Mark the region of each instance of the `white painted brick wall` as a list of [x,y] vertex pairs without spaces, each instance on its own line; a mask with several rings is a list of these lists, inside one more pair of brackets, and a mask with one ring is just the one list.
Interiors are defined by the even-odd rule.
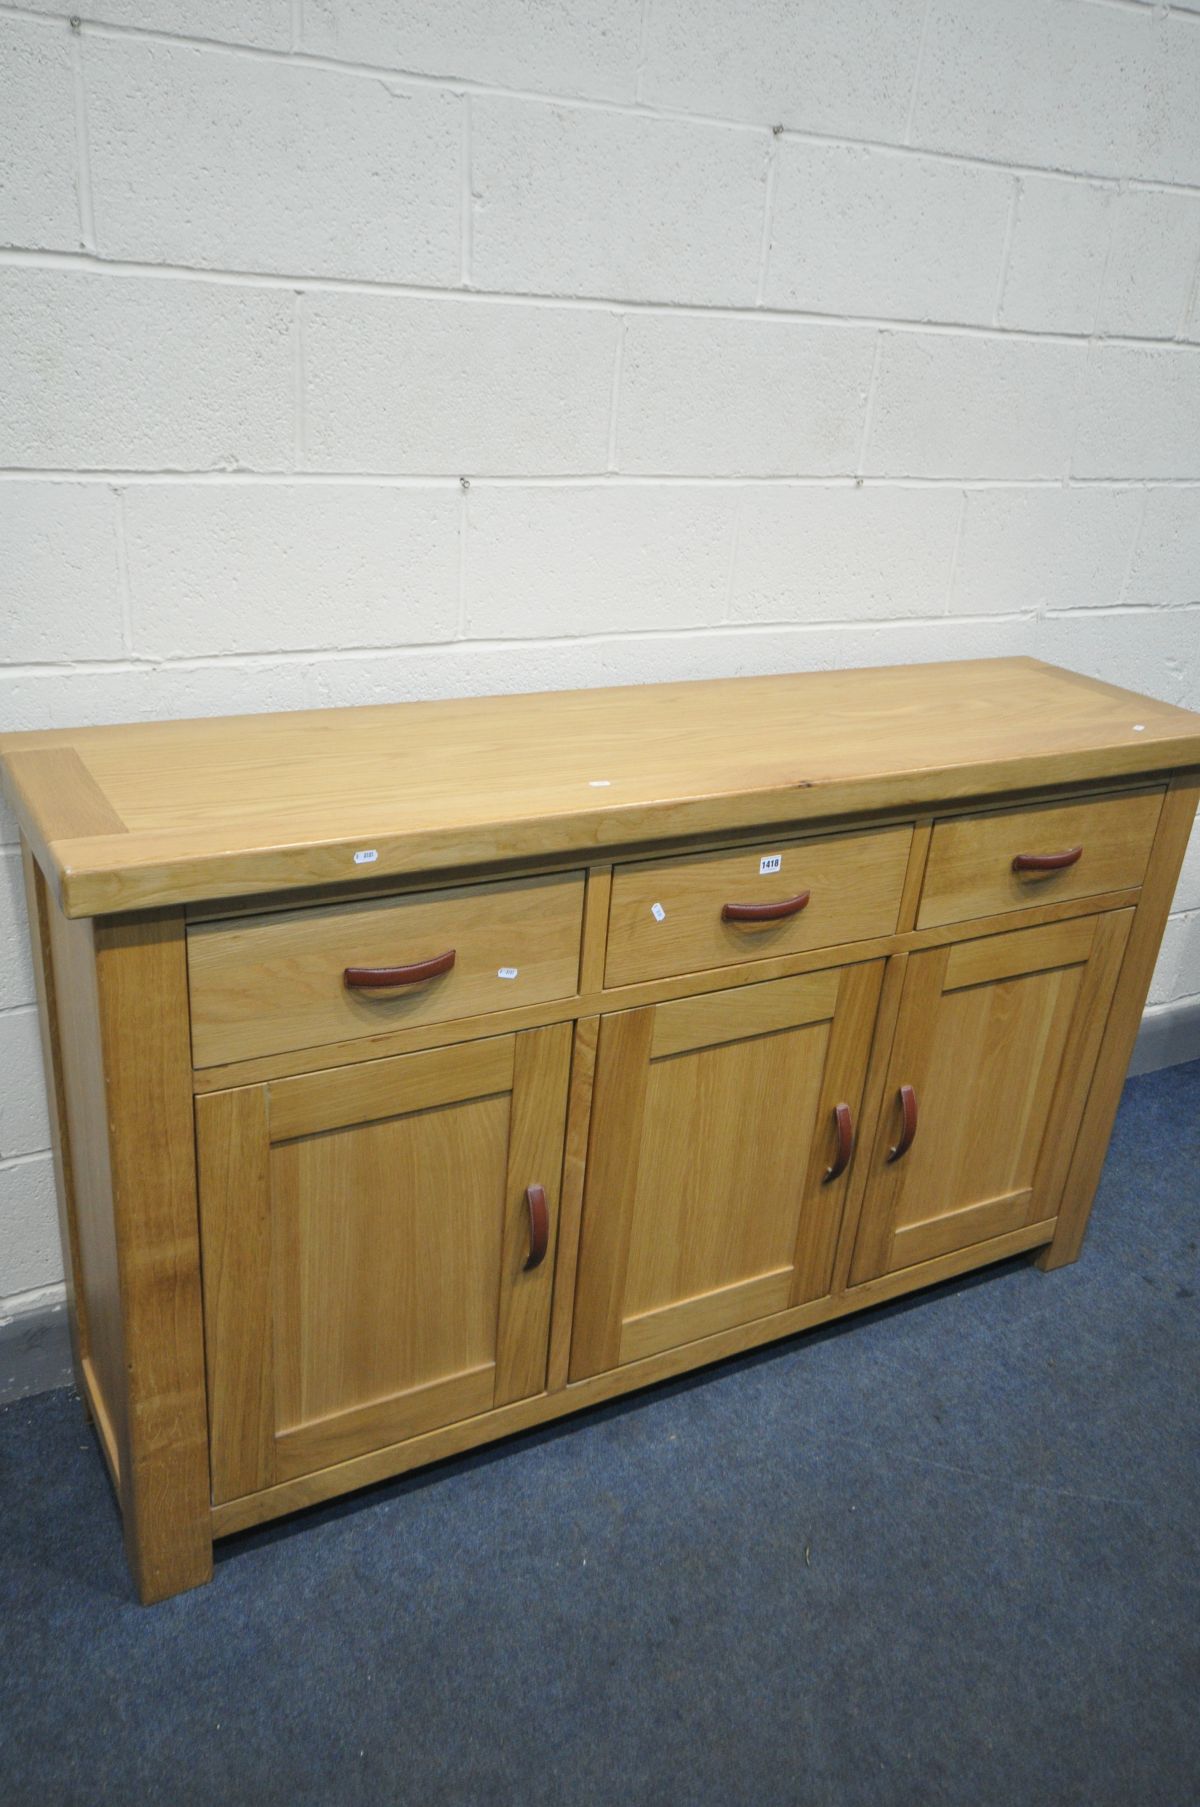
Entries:
[[77,205],[73,85],[69,41],[52,22],[0,16],[0,245],[77,250],[79,241],[79,218]]
[[477,96],[470,100],[470,244],[467,277],[475,288],[573,296],[600,296],[750,307],[756,299],[769,136],[725,125]]
[[1092,350],[1080,415],[1074,462],[1075,473],[1083,478],[1139,475],[1145,478],[1200,477],[1200,349],[1103,343]]
[[173,44],[120,37],[88,44],[84,61],[96,245],[105,257],[222,269],[314,274],[448,286],[457,282],[460,270],[460,148],[463,100],[448,91],[356,76]]
[[919,57],[924,0],[817,0],[654,0],[648,9],[642,98],[652,104],[762,124],[776,123],[853,139],[902,141]]
[[0,1159],[45,1151],[49,1142],[49,1127],[45,1092],[41,1074],[40,1033],[36,1008],[30,1007],[0,1013],[0,1070],[6,1077],[0,1093]]
[[869,328],[787,321],[639,313],[627,317],[615,417],[616,469],[633,472],[721,476],[832,475],[856,469],[867,407],[876,336]]
[[606,468],[618,322],[608,310],[327,291],[306,294],[298,311],[301,465],[317,471],[464,475],[470,473],[534,475],[601,472]]
[[779,145],[771,224],[771,240],[763,299],[770,308],[920,321],[933,319],[988,325],[992,320],[1016,183],[1004,169],[845,144],[784,140]]
[[[292,42],[292,0],[205,0],[201,11],[189,0],[92,0],[86,15],[89,21],[147,31],[191,35],[203,39],[286,50]],[[22,10],[65,17],[60,6],[53,0],[29,0]]]
[[730,594],[731,621],[829,623],[945,615],[962,502],[960,494],[948,486],[921,489],[759,485],[744,492],[738,522],[738,541]]
[[891,477],[1048,478],[1063,476],[1067,470],[1087,358],[1087,342],[1003,335],[987,336],[883,332],[864,467],[868,473]]
[[[7,668],[0,723],[23,727],[1024,652],[1200,707],[1200,1],[980,0],[500,0],[91,0],[74,30],[62,0],[21,0],[0,12],[0,647]],[[0,1299],[53,1284],[60,1272],[15,824],[0,810]],[[1200,829],[1196,832],[1155,982],[1152,1010],[1200,997]]]
[[1078,334],[1089,334],[1095,326],[1112,227],[1110,215],[1117,198],[1111,189],[1090,182],[1026,175],[1020,182],[998,320],[1003,326]]
[[0,1161],[0,1225],[3,1229],[5,1308],[25,1293],[39,1290],[54,1283],[62,1268],[57,1221],[52,1160],[48,1152]]
[[290,649],[378,646],[453,639],[458,627],[460,498],[450,490],[358,485],[210,487],[178,485],[134,487],[123,496],[130,607],[130,648],[136,655],[155,659],[209,657]]
[[116,515],[112,491],[103,484],[35,482],[9,483],[0,496],[0,569],[3,592],[0,602],[6,660],[13,663],[55,665],[64,661],[120,659],[127,650],[122,627],[122,597]]
[[0,1012],[10,1012],[35,1001],[35,986],[25,921],[21,860],[16,847],[0,847]]
[[1100,331],[1111,334],[1130,334],[1169,339],[1178,332],[1185,336],[1198,337],[1189,318],[1197,260],[1200,255],[1200,194],[1156,189],[1127,189],[1114,199],[1115,216],[1097,324]]
[[1194,101],[1200,89],[1200,41],[1193,19],[1164,7],[1106,4],[1104,0],[1011,0],[984,6],[977,0],[932,0],[912,117],[912,142],[951,152],[1040,168],[1194,184],[1200,179],[1200,112]]
[[195,469],[214,468],[286,469],[292,463],[294,390],[291,301],[284,291],[183,281],[149,280],[77,270],[0,265],[0,367],[6,375],[6,404],[0,411],[0,466],[31,468]]
[[390,69],[397,68],[506,88],[631,101],[635,98],[644,0],[602,0],[598,5],[539,0],[488,0],[487,4],[468,5],[444,0],[304,0],[301,43],[307,52]]
[[1122,581],[1144,504],[1143,489],[1057,486],[972,489],[966,495],[953,604],[956,613],[1004,614],[1017,596],[1039,612],[1075,608],[1116,608],[1121,601]]
[[717,624],[724,618],[737,494],[732,488],[649,487],[481,488],[468,494],[463,631],[473,638],[503,640]]
[[1200,500],[1194,487],[1146,489],[1143,518],[1123,597],[1125,603],[1147,607],[1200,607]]

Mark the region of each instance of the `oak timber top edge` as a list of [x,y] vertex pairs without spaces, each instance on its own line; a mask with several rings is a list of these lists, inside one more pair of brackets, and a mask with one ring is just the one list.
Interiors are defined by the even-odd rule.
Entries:
[[650,841],[762,827],[796,829],[841,815],[910,808],[1012,791],[1200,766],[1200,715],[1027,658],[1004,658],[32,732],[0,735],[5,791],[68,916],[77,917],[378,877],[575,853],[591,857]]

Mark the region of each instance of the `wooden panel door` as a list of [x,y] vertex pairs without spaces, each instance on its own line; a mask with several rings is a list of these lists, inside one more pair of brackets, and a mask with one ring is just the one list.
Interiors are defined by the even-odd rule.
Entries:
[[196,1100],[214,1500],[227,1500],[543,1390],[545,1375],[572,1025],[561,1025],[218,1093]]
[[1133,914],[1126,910],[980,938],[918,952],[908,957],[878,1132],[872,1153],[851,1273],[853,1284],[1055,1217]]
[[608,1016],[601,1023],[576,1293],[570,1378],[577,1379],[784,1309],[828,1292],[883,964],[882,960],[662,1003]]

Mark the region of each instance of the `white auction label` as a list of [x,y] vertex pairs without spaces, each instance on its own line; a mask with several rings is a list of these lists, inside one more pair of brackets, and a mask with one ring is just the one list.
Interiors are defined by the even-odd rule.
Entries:
[[655,902],[651,907],[651,913],[655,920],[661,923],[665,918],[666,912],[660,902]]
[[378,858],[378,851],[374,849],[363,849],[355,852],[353,856],[354,863],[361,865],[375,862]]
[[760,874],[764,875],[781,871],[782,857],[781,853],[767,856],[763,856],[760,860]]
[[498,969],[497,977],[501,979],[508,980],[516,979],[518,975],[518,968],[514,967],[502,967]]

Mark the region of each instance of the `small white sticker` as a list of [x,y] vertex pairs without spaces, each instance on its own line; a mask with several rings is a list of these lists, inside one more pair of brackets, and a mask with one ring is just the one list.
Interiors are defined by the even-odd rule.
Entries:
[[760,860],[760,875],[775,873],[781,871],[782,857],[781,853],[768,856],[763,856]]
[[517,978],[518,974],[518,968],[514,967],[500,967],[497,974],[498,978],[505,980],[512,980]]
[[353,856],[354,863],[360,865],[372,863],[378,859],[378,851],[374,849],[363,849],[355,852]]
[[1133,732],[1145,732],[1145,725],[1140,723],[1133,724]]
[[661,923],[665,918],[666,912],[660,902],[655,902],[651,907],[651,913],[655,920]]
[[610,787],[611,781],[607,780],[592,780],[588,782],[590,787],[595,788],[601,788]]

